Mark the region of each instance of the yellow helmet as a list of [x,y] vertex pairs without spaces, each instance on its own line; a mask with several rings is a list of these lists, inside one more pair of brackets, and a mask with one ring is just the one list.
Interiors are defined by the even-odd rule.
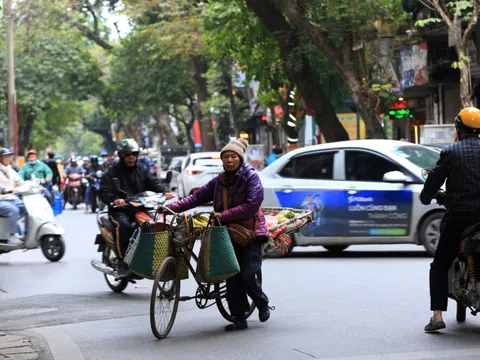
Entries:
[[480,110],[474,107],[467,107],[459,112],[455,119],[455,124],[462,128],[470,131],[476,133],[480,133]]

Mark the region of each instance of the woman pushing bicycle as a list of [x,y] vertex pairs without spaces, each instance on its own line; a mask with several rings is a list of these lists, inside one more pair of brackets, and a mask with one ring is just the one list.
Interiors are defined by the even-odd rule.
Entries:
[[264,190],[260,179],[254,168],[244,162],[244,157],[249,144],[244,138],[232,141],[223,148],[220,155],[225,171],[189,196],[181,200],[167,205],[169,209],[177,213],[185,211],[212,202],[218,221],[228,227],[241,272],[226,281],[228,306],[235,322],[226,326],[225,331],[243,330],[248,328],[246,314],[250,309],[247,294],[256,305],[259,311],[259,321],[266,322],[270,316],[269,300],[262,289],[261,284],[255,275],[260,271],[262,263],[262,243],[268,241],[268,231],[264,215],[261,207],[264,197]]

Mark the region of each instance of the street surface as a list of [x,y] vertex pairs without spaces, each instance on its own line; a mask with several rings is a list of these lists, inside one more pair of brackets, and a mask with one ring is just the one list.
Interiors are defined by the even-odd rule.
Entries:
[[[429,318],[428,271],[431,260],[420,246],[356,246],[335,257],[320,248],[295,249],[292,258],[266,259],[263,268],[264,289],[276,309],[267,323],[260,323],[256,311],[252,317],[247,331],[230,333],[224,331],[225,322],[215,307],[198,310],[193,301],[180,303],[177,319],[170,336],[159,342],[151,333],[149,321],[150,280],[131,284],[123,294],[115,294],[109,290],[102,275],[91,267],[90,260],[100,258],[93,243],[97,231],[95,215],[67,209],[57,220],[66,230],[66,255],[60,263],[49,263],[38,250],[0,255],[0,284],[9,294],[0,294],[0,332],[29,334],[42,349],[40,359],[100,360],[195,359],[343,359],[347,360],[406,359],[480,359],[480,320],[468,314],[465,324],[456,324],[454,303],[450,301],[450,310],[445,317],[447,328],[442,334],[424,334],[423,329]],[[193,280],[182,281],[182,295],[193,295],[195,288]]]

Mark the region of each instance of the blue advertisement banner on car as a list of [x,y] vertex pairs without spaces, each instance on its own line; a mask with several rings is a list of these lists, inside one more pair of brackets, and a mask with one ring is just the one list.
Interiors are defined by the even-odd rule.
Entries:
[[280,206],[313,210],[315,216],[314,223],[302,229],[301,233],[305,236],[318,237],[356,237],[389,236],[407,236],[410,232],[411,214],[412,210],[413,194],[411,190],[387,191],[375,190],[352,193],[341,190],[313,190],[311,191],[295,191],[288,193],[280,191],[276,193]]

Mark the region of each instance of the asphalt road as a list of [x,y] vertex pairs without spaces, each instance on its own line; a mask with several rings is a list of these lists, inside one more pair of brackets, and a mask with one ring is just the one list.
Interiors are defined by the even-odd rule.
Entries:
[[[151,280],[129,286],[123,294],[114,294],[107,288],[102,275],[90,267],[90,260],[99,256],[93,243],[96,232],[95,214],[85,214],[81,210],[66,210],[57,220],[66,230],[67,253],[60,263],[51,263],[44,259],[40,250],[0,255],[0,286],[10,293],[0,295],[0,331],[22,331],[35,336],[40,346],[45,346],[41,359],[99,360],[142,359],[345,359],[351,360],[396,359],[480,359],[480,320],[470,315],[461,326],[454,321],[454,303],[450,301],[450,310],[446,315],[447,328],[441,335],[424,334],[423,329],[429,318],[428,271],[431,260],[420,246],[353,246],[337,257],[319,248],[296,249],[290,258],[266,259],[263,266],[264,289],[276,309],[267,323],[260,323],[256,312],[252,317],[247,332],[224,333],[225,322],[215,307],[199,311],[193,302],[181,303],[174,327],[168,338],[158,341],[151,333],[148,314]],[[195,288],[193,280],[182,281],[182,295],[193,295]]]

